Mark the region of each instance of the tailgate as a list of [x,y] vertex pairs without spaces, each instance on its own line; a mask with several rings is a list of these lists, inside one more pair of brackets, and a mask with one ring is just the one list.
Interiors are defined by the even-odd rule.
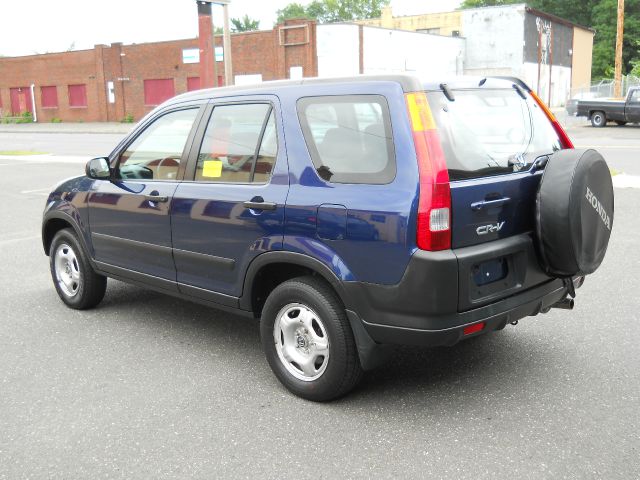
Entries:
[[458,259],[458,311],[473,309],[515,294],[550,280],[542,271],[537,256],[534,239],[536,194],[542,177],[542,159],[560,149],[563,145],[552,123],[536,101],[516,88],[482,88],[482,82],[478,88],[451,89],[446,96],[441,92],[429,92],[428,97],[446,160],[450,180],[451,202],[451,246]]

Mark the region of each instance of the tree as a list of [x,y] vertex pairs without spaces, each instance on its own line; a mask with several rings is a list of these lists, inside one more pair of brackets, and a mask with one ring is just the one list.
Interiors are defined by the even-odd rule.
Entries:
[[380,17],[381,13],[381,8],[389,4],[391,0],[314,0],[305,7],[298,3],[292,3],[277,11],[277,23],[280,23],[287,19],[294,18],[305,18],[314,19],[322,23],[327,23]]
[[259,21],[252,19],[247,15],[246,15],[240,19],[232,18],[230,20],[233,25],[231,29],[234,32],[243,32],[254,31],[259,29]]
[[281,23],[288,19],[297,18],[309,18],[306,11],[304,6],[298,3],[290,3],[281,9],[277,10],[277,16],[276,23]]

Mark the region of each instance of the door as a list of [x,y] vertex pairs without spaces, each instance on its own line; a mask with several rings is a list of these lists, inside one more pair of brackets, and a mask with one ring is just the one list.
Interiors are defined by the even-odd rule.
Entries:
[[10,90],[11,110],[13,115],[16,116],[21,115],[26,112],[32,112],[32,108],[30,92],[30,87],[18,87],[16,88],[11,88]]
[[134,276],[135,272],[145,274],[145,280],[166,288],[175,289],[176,274],[171,249],[170,209],[174,193],[183,174],[185,153],[189,148],[200,106],[196,106],[160,113],[112,159],[112,180],[96,180],[89,198],[89,212],[91,235],[96,260],[101,267],[113,273]]
[[640,122],[640,88],[632,91],[626,104],[626,121],[631,122]]
[[252,258],[265,251],[282,249],[284,206],[288,189],[288,171],[276,97],[258,97],[237,103],[230,102],[211,105],[212,112],[194,145],[185,181],[178,186],[172,209],[172,225],[174,252],[179,288],[183,293],[233,305],[241,293],[246,269]]

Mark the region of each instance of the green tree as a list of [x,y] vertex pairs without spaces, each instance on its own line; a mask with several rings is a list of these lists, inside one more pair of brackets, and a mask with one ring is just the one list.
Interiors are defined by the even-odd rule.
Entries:
[[[617,0],[599,0],[594,6],[592,13],[592,20],[596,33],[594,38],[592,76],[594,79],[607,77],[612,78],[615,61],[615,51],[617,23]],[[624,75],[632,71],[634,62],[640,61],[640,45],[637,40],[640,36],[640,0],[625,0],[624,36],[623,45],[623,64],[622,71]]]
[[259,21],[252,19],[246,14],[241,19],[233,18],[230,19],[232,25],[231,30],[234,32],[241,32],[254,31],[259,29]]
[[304,6],[298,3],[290,3],[281,9],[277,10],[277,18],[276,23],[281,23],[288,19],[297,18],[310,18],[307,14],[306,10]]
[[298,3],[292,3],[277,11],[277,22],[279,23],[290,18],[305,18],[314,19],[322,23],[327,23],[379,17],[381,14],[381,8],[389,4],[391,0],[313,0],[310,4],[305,7]]

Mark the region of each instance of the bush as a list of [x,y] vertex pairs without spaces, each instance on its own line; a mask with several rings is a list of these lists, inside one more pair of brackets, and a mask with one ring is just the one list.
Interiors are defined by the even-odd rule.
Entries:
[[121,123],[132,123],[134,122],[134,118],[132,114],[127,114],[121,121]]
[[51,119],[51,123],[62,123],[62,120],[60,118],[54,117]]

